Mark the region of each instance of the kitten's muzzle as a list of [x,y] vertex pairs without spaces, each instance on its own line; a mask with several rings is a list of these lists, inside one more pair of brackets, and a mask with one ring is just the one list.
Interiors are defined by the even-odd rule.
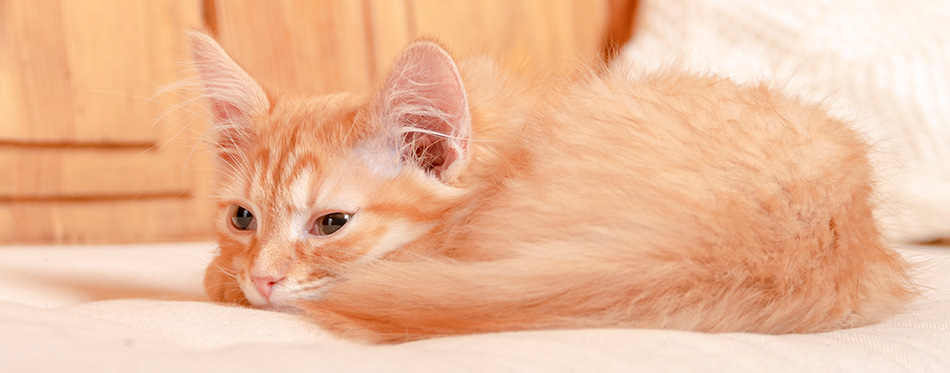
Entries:
[[251,278],[255,285],[259,293],[265,300],[270,301],[270,296],[273,290],[274,285],[275,285],[283,279],[279,279],[269,276],[264,277],[253,277]]

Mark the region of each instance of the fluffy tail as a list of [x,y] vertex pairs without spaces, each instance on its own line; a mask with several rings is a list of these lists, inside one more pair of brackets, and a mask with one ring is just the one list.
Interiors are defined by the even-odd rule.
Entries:
[[[517,330],[598,327],[636,327],[665,328],[717,332],[755,332],[772,333],[811,332],[853,326],[869,322],[856,302],[868,296],[864,288],[836,289],[837,276],[825,276],[821,283],[782,282],[783,274],[764,275],[745,270],[735,262],[710,263],[695,258],[654,256],[635,258],[573,258],[569,261],[556,258],[518,258],[484,262],[462,262],[427,259],[414,262],[380,262],[360,269],[331,290],[325,298],[299,305],[323,326],[347,338],[369,342],[392,343],[439,336]],[[894,304],[901,301],[896,293],[885,297],[884,303]],[[896,281],[886,288],[904,286]]]
[[566,267],[521,259],[509,259],[486,262],[465,262],[426,259],[415,262],[380,262],[350,273],[347,279],[331,289],[325,298],[299,305],[322,325],[348,338],[372,342],[400,342],[430,337],[498,331],[584,326],[589,315],[602,313],[612,305],[604,299],[605,288],[624,280],[607,268],[592,268],[583,264]]

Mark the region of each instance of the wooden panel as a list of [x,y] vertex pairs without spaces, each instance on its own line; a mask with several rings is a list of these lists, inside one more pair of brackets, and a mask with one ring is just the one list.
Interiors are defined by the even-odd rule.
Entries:
[[17,171],[0,183],[0,201],[11,196],[16,199],[34,199],[41,196],[54,197],[99,195],[138,194],[151,194],[190,189],[190,180],[185,180],[189,172],[187,165],[166,161],[167,152],[138,148],[109,150],[95,149],[0,148],[0,169]]
[[596,61],[603,36],[603,27],[607,21],[606,3],[599,1],[545,0],[489,0],[466,2],[462,1],[414,0],[415,30],[420,35],[433,35],[444,41],[451,49],[464,54],[483,54],[493,56],[510,68],[523,71],[551,70],[565,72],[571,71],[580,65]]
[[602,59],[608,62],[619,56],[622,51],[623,46],[629,41],[633,33],[635,27],[634,22],[639,1],[635,0],[608,0],[609,12],[609,18],[605,27],[605,32],[600,54]]
[[366,92],[404,46],[419,36],[435,36],[460,55],[488,54],[517,69],[571,71],[576,65],[596,58],[602,44],[608,1],[530,0],[439,1],[435,0],[287,0],[269,1],[237,0],[177,0],[155,1],[100,0],[0,0],[0,137],[0,169],[7,175],[0,179],[0,242],[123,242],[207,238],[210,209],[205,198],[211,172],[206,151],[198,149],[205,132],[207,109],[195,103],[194,93],[174,90],[155,96],[165,86],[180,80],[189,60],[182,30],[204,27],[216,32],[224,47],[266,86],[310,95],[345,90]]
[[6,112],[0,123],[0,168],[7,173],[0,183],[0,242],[84,242],[172,240],[209,234],[208,205],[204,196],[209,173],[207,155],[199,147],[205,130],[204,109],[195,103],[193,94],[173,90],[157,96],[164,86],[180,80],[189,56],[185,49],[184,30],[200,26],[201,1],[51,0],[38,1],[0,0],[0,112]]
[[[109,0],[59,1],[55,0],[29,1],[8,0],[1,3],[0,42],[0,75],[3,79],[0,100],[0,112],[9,113],[0,129],[0,138],[30,139],[41,141],[99,141],[104,140],[138,142],[154,140],[162,123],[152,121],[166,108],[159,102],[147,102],[149,98],[175,75],[169,71],[182,69],[174,63],[183,61],[181,54],[170,53],[169,47],[179,40],[183,29],[199,25],[198,11],[199,1],[140,2],[123,0]],[[190,8],[190,15],[182,13],[183,8]]]
[[149,67],[157,62],[143,56],[152,56],[147,33],[146,8],[143,3],[124,0],[97,0],[69,1],[60,1],[65,39],[66,66],[70,71],[69,81],[73,92],[74,118],[70,139],[148,141],[155,137],[150,124],[154,116],[148,105],[141,102],[158,88],[158,84],[153,82]]
[[323,94],[341,91],[366,91],[372,80],[362,1],[314,1],[310,0],[242,1],[220,0],[213,2],[217,36],[223,47],[253,76],[265,86],[307,94]]
[[415,13],[412,7],[412,1],[370,0],[366,2],[370,33],[368,45],[371,47],[374,79],[380,79],[388,73],[391,65],[401,50],[417,37],[415,26]]
[[203,209],[188,198],[172,199],[155,199],[143,197],[138,199],[126,201],[118,200],[63,202],[31,202],[3,204],[0,209],[0,236],[13,243],[81,243],[175,241],[209,239],[206,224],[195,224],[196,218],[210,222],[207,209]]
[[267,86],[309,94],[322,94],[344,90],[364,91],[383,74],[387,73],[390,63],[407,44],[419,37],[435,37],[460,56],[487,54],[499,59],[510,68],[534,71],[540,70],[571,71],[580,65],[598,60],[607,20],[607,1],[584,2],[571,0],[498,0],[476,1],[403,0],[325,1],[287,0],[265,2],[217,0],[213,2],[215,31],[224,48],[257,79]]
[[0,88],[0,113],[4,114],[0,122],[0,138],[69,138],[73,137],[72,115],[73,111],[72,92],[69,77],[70,73],[66,63],[66,53],[60,13],[50,9],[59,10],[59,0],[20,1],[8,0],[0,2]]

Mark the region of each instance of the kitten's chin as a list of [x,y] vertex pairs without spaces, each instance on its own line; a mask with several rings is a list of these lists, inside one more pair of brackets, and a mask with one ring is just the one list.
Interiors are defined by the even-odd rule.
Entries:
[[240,290],[235,292],[242,295],[252,307],[262,309],[292,313],[297,313],[301,312],[296,305],[303,302],[312,301],[322,298],[329,289],[333,288],[337,281],[332,277],[323,277],[316,281],[302,285],[296,282],[285,282],[275,285],[267,298],[261,294],[248,276],[234,285]]
[[255,292],[251,294],[241,291],[245,296],[252,307],[267,310],[288,313],[301,313],[303,312],[297,305],[301,303],[320,299],[331,286],[325,285],[314,291],[304,294],[276,291],[272,295],[270,299],[266,299]]
[[250,303],[254,308],[289,313],[297,313],[302,312],[294,305],[296,302],[287,300],[282,297],[272,298],[269,300],[262,297],[256,294],[250,295],[245,294]]
[[303,310],[291,304],[272,303],[268,303],[268,304],[264,306],[259,308],[266,310],[279,312],[284,313],[299,314],[303,313]]

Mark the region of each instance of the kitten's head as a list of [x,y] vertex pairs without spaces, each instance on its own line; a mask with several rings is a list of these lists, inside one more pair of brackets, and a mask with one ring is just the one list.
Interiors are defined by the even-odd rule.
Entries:
[[216,220],[220,254],[209,267],[204,283],[210,296],[218,301],[247,302],[257,306],[286,307],[301,299],[315,299],[345,275],[347,268],[379,260],[420,239],[444,221],[463,193],[458,180],[468,162],[468,145],[471,122],[466,94],[453,59],[437,43],[422,41],[410,45],[397,60],[390,75],[373,96],[342,94],[313,98],[301,98],[267,93],[229,57],[211,37],[200,33],[191,34],[193,56],[214,118],[214,140],[219,176],[215,187],[219,205]]

